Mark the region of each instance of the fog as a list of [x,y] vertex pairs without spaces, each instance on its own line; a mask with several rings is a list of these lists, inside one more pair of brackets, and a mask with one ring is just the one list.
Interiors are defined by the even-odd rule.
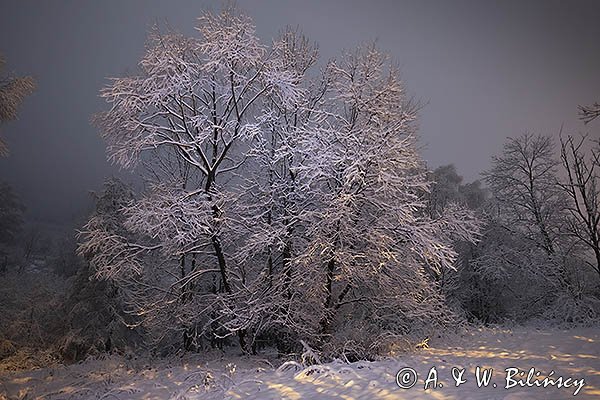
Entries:
[[[420,116],[420,134],[424,156],[431,168],[453,162],[466,180],[478,179],[480,171],[489,168],[491,156],[499,152],[505,138],[527,131],[557,135],[562,125],[565,132],[574,133],[588,130],[577,117],[577,105],[597,102],[600,91],[600,4],[596,1],[507,1],[503,2],[447,1],[240,1],[236,5],[253,17],[259,35],[266,43],[287,25],[298,26],[320,46],[321,59],[337,57],[341,51],[372,40],[395,57],[411,95],[425,104]],[[57,222],[71,220],[85,214],[90,190],[98,189],[106,176],[117,175],[132,181],[131,173],[121,172],[106,161],[105,148],[90,120],[93,114],[105,108],[98,94],[109,77],[120,76],[134,69],[144,50],[145,37],[150,27],[158,22],[188,34],[194,34],[195,19],[204,8],[218,11],[223,3],[216,1],[103,1],[3,1],[0,14],[0,49],[7,61],[7,70],[19,75],[33,75],[39,87],[22,105],[19,120],[2,125],[2,133],[11,148],[11,156],[0,160],[0,179],[11,184],[27,206],[29,218]]]

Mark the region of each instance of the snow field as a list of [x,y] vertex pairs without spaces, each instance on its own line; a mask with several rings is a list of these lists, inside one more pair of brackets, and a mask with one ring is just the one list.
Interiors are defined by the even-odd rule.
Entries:
[[[581,328],[566,330],[516,328],[512,330],[474,330],[446,344],[433,342],[431,347],[395,358],[372,362],[361,361],[349,364],[338,360],[325,364],[305,367],[291,360],[274,368],[278,360],[241,356],[232,354],[186,355],[182,358],[165,360],[131,359],[115,356],[103,359],[95,359],[69,366],[0,374],[0,399],[132,399],[177,399],[181,400],[212,399],[340,399],[349,400],[372,399],[587,399],[600,398],[600,328]],[[552,378],[584,380],[583,388],[573,397],[576,386],[571,382],[571,387],[527,387],[526,376],[521,377],[525,386],[516,384],[506,389],[506,369],[515,367],[526,373],[532,368],[541,373],[533,379],[540,381],[553,370]],[[396,373],[405,366],[414,369],[419,376],[415,386],[409,389],[401,389],[396,383]],[[477,387],[475,372],[477,366],[493,370],[488,387]],[[438,388],[424,390],[424,384],[434,366],[436,370]],[[465,369],[463,377],[467,381],[455,388],[452,368]]]

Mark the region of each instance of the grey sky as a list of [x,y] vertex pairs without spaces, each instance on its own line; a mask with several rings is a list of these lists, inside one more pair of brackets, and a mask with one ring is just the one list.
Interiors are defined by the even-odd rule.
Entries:
[[[577,119],[577,105],[600,101],[600,1],[279,1],[238,0],[238,7],[254,18],[258,33],[267,43],[284,25],[299,25],[308,36],[319,43],[323,59],[335,57],[343,50],[377,38],[380,48],[391,53],[400,66],[403,78],[411,94],[429,104],[422,110],[421,139],[426,148],[423,153],[431,167],[453,162],[465,179],[472,180],[489,165],[491,155],[499,152],[505,137],[517,135],[525,130],[556,135],[562,123],[567,132],[589,131],[596,138],[600,133],[600,122],[585,127]],[[81,204],[89,190],[98,188],[105,177],[117,171],[106,162],[104,145],[89,122],[92,114],[104,108],[97,94],[109,76],[118,76],[134,68],[143,52],[146,33],[155,21],[167,21],[174,29],[193,35],[196,18],[203,9],[220,10],[221,1],[0,1],[0,49],[8,63],[8,71],[32,75],[38,80],[38,89],[23,105],[20,120],[3,126],[2,131],[11,149],[11,157],[0,161],[0,179],[12,184],[24,200],[34,217],[53,220],[69,218],[82,212]]]

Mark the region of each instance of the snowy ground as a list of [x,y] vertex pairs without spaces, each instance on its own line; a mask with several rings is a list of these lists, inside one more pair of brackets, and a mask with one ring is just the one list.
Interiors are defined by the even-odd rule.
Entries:
[[[201,399],[343,399],[347,400],[372,399],[571,399],[583,379],[583,387],[574,398],[581,399],[600,398],[600,329],[542,330],[518,328],[511,331],[473,331],[449,345],[432,343],[431,348],[417,351],[389,361],[348,363],[337,362],[303,369],[293,362],[276,369],[269,365],[275,362],[259,358],[188,356],[183,359],[152,362],[151,367],[146,360],[130,360],[114,357],[102,360],[93,360],[70,366],[12,373],[0,372],[0,399]],[[517,383],[520,378],[525,386],[530,368],[536,368],[529,382],[541,381],[554,371],[550,378],[556,380],[560,377],[571,387],[523,387]],[[401,389],[396,382],[398,370],[406,367],[413,368],[418,375],[417,383],[411,389]],[[475,376],[476,366],[494,369],[487,387],[478,388]],[[507,369],[515,367],[525,372],[525,376],[514,375],[508,382],[517,386],[507,388]],[[434,384],[433,366],[437,372],[437,388],[424,390],[425,379],[429,376]],[[466,382],[455,388],[452,371],[455,366],[454,374],[459,380],[460,369],[465,369],[463,377]]]

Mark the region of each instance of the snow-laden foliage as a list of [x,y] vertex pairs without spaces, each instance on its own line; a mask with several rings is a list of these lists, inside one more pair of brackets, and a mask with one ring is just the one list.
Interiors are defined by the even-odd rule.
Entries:
[[[465,240],[465,236],[454,234],[449,239],[453,240],[453,247],[458,255],[453,269],[444,269],[440,271],[428,270],[429,274],[437,281],[446,297],[447,304],[455,311],[465,315],[470,319],[490,320],[490,316],[495,314],[493,303],[497,296],[482,280],[483,276],[473,261],[482,247],[486,245],[486,232],[484,228],[476,243],[469,240]],[[437,218],[442,215],[464,215],[464,218],[475,218],[485,229],[487,217],[484,211],[488,201],[488,190],[482,187],[480,182],[463,183],[463,177],[459,175],[453,165],[440,166],[428,175],[431,185],[427,203],[427,213],[432,218]],[[464,224],[455,224],[460,228]]]
[[428,184],[423,164],[416,150],[416,107],[408,101],[396,71],[384,55],[371,45],[346,55],[329,66],[331,86],[325,97],[324,108],[315,111],[303,133],[300,149],[305,163],[299,167],[301,189],[315,196],[302,217],[308,242],[296,261],[303,270],[314,270],[315,281],[310,286],[310,297],[320,302],[322,311],[320,322],[322,334],[334,334],[338,326],[348,329],[348,324],[372,326],[376,332],[405,333],[420,326],[423,319],[427,318],[429,323],[443,323],[447,311],[434,283],[425,276],[425,267],[437,270],[453,267],[456,254],[452,248],[451,236],[456,233],[472,241],[478,228],[469,216],[451,212],[433,219],[425,213]]
[[[99,278],[111,280],[121,291],[131,311],[156,340],[176,345],[182,338],[185,349],[222,344],[226,338],[236,334],[244,351],[249,351],[266,342],[276,344],[283,352],[314,345],[333,354],[348,348],[352,330],[365,329],[380,338],[427,330],[456,321],[435,281],[427,272],[453,269],[457,254],[453,248],[454,241],[475,241],[479,224],[467,208],[452,204],[434,215],[427,212],[428,181],[425,166],[417,151],[417,107],[408,99],[395,67],[375,46],[359,48],[315,72],[319,50],[297,30],[287,29],[268,48],[257,39],[251,19],[227,9],[219,14],[205,13],[198,21],[199,38],[153,31],[137,75],[114,79],[102,92],[111,109],[96,118],[111,160],[126,168],[139,167],[148,182],[139,199],[124,191],[114,208],[95,213],[83,230],[80,252],[89,258]],[[354,351],[370,347],[354,342]]]

